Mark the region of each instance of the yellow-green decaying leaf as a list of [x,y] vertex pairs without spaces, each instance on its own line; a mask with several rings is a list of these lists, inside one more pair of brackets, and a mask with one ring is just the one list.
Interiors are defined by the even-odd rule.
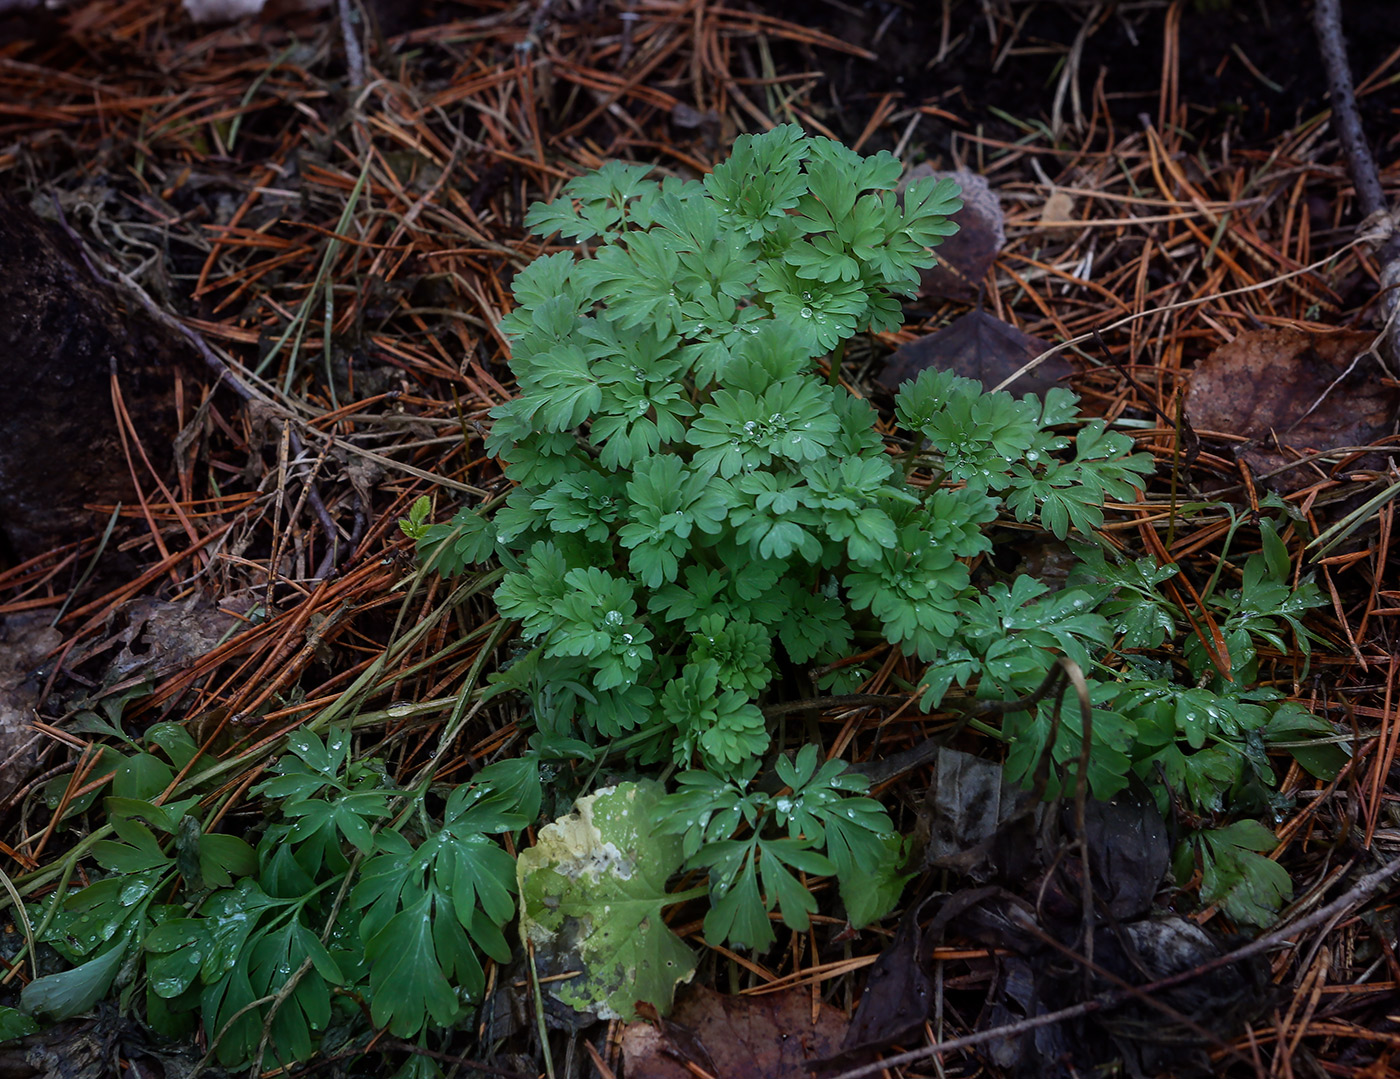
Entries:
[[580,977],[546,984],[545,990],[568,1006],[606,1018],[633,1019],[637,1001],[644,1001],[664,1012],[669,1010],[676,985],[690,979],[696,966],[693,952],[663,923],[661,909],[694,895],[666,893],[666,882],[683,861],[679,837],[657,835],[650,823],[655,805],[665,791],[657,782],[624,783],[579,800],[572,813],[541,829],[536,845],[519,856],[517,869],[522,907],[521,936],[534,946],[536,955],[565,960],[563,968],[583,970]]

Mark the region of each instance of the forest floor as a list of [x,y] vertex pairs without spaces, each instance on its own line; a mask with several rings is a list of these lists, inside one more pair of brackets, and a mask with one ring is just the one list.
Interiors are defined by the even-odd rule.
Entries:
[[[343,729],[391,783],[424,773],[450,785],[524,749],[528,724],[521,701],[473,695],[508,651],[507,630],[472,584],[422,573],[399,523],[425,494],[438,521],[506,485],[482,446],[491,410],[513,395],[501,322],[515,273],[548,248],[522,224],[527,207],[611,158],[655,164],[665,175],[702,176],[738,136],[790,121],[861,151],[985,177],[991,200],[949,254],[970,279],[926,282],[899,332],[877,334],[846,356],[847,384],[887,410],[891,354],[977,309],[1043,343],[1071,342],[1057,371],[1093,415],[1124,423],[1160,466],[1141,502],[1113,506],[1103,532],[1117,548],[1210,581],[1260,548],[1259,513],[1287,513],[1293,580],[1312,575],[1327,603],[1309,614],[1311,657],[1287,634],[1260,655],[1260,678],[1332,725],[1345,762],[1321,780],[1276,746],[1258,801],[1294,890],[1275,925],[1250,929],[1199,903],[1200,871],[1148,889],[1226,951],[1254,941],[1246,972],[1216,963],[1191,992],[1158,988],[1096,1022],[1107,982],[1052,1000],[1038,971],[1073,959],[1024,948],[1013,926],[925,936],[928,896],[966,886],[949,868],[928,868],[890,919],[853,931],[826,899],[808,934],[779,929],[780,944],[761,956],[705,946],[699,905],[673,907],[670,927],[702,956],[681,1020],[580,1023],[545,1009],[526,960],[487,965],[489,1007],[434,1040],[349,1034],[289,1073],[662,1076],[800,1074],[803,1057],[835,1053],[882,951],[906,948],[889,1008],[917,1000],[919,1015],[868,1037],[826,1074],[879,1075],[878,1051],[890,1075],[1241,1074],[1379,1079],[1400,1073],[1400,898],[1392,870],[1400,856],[1400,579],[1392,557],[1396,379],[1359,344],[1335,367],[1323,342],[1342,329],[1374,340],[1380,274],[1328,109],[1327,85],[1306,5],[1280,0],[1100,4],[974,0],[583,0],[351,3],[348,25],[334,8],[196,26],[174,0],[97,0],[0,17],[0,188],[63,232],[135,310],[146,304],[192,330],[202,351],[159,371],[170,414],[150,429],[133,420],[106,467],[136,481],[125,499],[89,495],[84,527],[40,550],[11,548],[0,562],[0,702],[21,702],[31,723],[3,744],[4,881],[38,918],[95,867],[69,854],[103,825],[102,794],[189,797],[252,839],[270,812],[251,792],[298,731]],[[99,1009],[0,1047],[5,1075],[183,1077],[205,1061],[209,1031],[170,1042],[146,1031],[144,986],[125,970]],[[874,704],[816,712],[804,735],[866,762],[918,744],[953,721],[918,708],[917,674],[887,646],[862,655]],[[1358,2],[1345,23],[1361,118],[1382,166],[1400,156],[1400,6]],[[902,833],[929,828],[929,772],[921,768],[877,790]],[[960,344],[963,370],[994,383],[1036,351],[993,335]],[[34,927],[9,910],[0,1005],[13,1006],[36,972],[15,958]],[[996,552],[997,566],[1055,575],[1056,548],[1039,542]],[[542,820],[566,814],[592,766],[554,775]],[[1188,394],[1193,372],[1230,341],[1250,355],[1215,357],[1210,393]],[[1213,623],[1182,588],[1183,615],[1211,651]],[[996,742],[963,730],[957,747],[996,759]],[[1336,547],[1304,547],[1339,521],[1355,526]],[[1035,1019],[1067,1005],[1080,1010],[1054,1026]],[[1190,949],[1171,974],[1208,961]]]

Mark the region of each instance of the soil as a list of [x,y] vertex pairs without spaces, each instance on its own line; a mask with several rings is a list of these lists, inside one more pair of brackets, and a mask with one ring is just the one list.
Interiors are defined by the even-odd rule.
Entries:
[[[1087,110],[1095,83],[1102,77],[1110,118],[1120,131],[1157,121],[1166,20],[1160,3],[1093,5],[1075,2],[954,0],[948,5],[871,0],[859,5],[833,0],[765,0],[763,7],[774,14],[823,29],[837,38],[876,53],[874,61],[850,57],[820,62],[810,49],[794,49],[788,68],[825,71],[831,80],[830,108],[822,117],[847,142],[859,137],[869,110],[841,106],[894,93],[912,101],[933,101],[964,119],[967,129],[985,128],[1001,137],[1024,134],[1005,117],[1027,122],[1043,118],[1065,64],[1065,51],[1084,33],[1078,80]],[[1318,58],[1309,6],[1292,0],[1208,0],[1180,5],[1179,94],[1192,135],[1203,142],[1231,131],[1237,146],[1261,145],[1325,108],[1327,81]],[[1400,5],[1380,2],[1343,4],[1344,28],[1357,81],[1386,61],[1400,35]],[[1390,131],[1399,94],[1392,84],[1360,98],[1362,113],[1372,132]],[[928,141],[931,152],[950,153],[950,125],[936,120],[920,126],[917,141]],[[872,150],[892,148],[892,133],[884,130],[868,144]],[[938,61],[945,19],[950,46]]]

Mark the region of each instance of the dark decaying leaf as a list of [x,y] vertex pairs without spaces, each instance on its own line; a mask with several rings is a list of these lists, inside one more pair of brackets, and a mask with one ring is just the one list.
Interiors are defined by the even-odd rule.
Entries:
[[1029,804],[1031,795],[1006,782],[1001,764],[941,746],[934,763],[933,778],[920,811],[920,823],[927,836],[925,863],[930,868],[951,869],[978,881],[1013,878],[1024,872],[1034,857],[1034,838],[1041,806]]
[[[1225,1044],[1238,1033],[1241,1023],[1268,1007],[1258,988],[1264,983],[1253,968],[1226,967],[1185,983],[1127,1001],[1080,1019],[1036,1028],[989,1043],[987,1051],[1004,1074],[1026,1079],[1083,1074],[1116,1059],[1128,1061],[1130,1074],[1144,1076],[1168,1071],[1180,1077],[1213,1075],[1207,1050]],[[1068,859],[1063,873],[1050,872],[1043,882],[1028,882],[1024,899],[1000,888],[968,889],[949,898],[925,932],[929,941],[944,933],[997,949],[997,981],[976,1027],[989,1031],[1084,1001],[1086,985],[1082,966],[1071,959],[1078,946],[1074,897],[1061,890],[1078,880],[1078,863]],[[1204,929],[1175,916],[1120,923],[1111,918],[1101,919],[1094,931],[1094,964],[1113,978],[1093,980],[1093,994],[1147,983],[1199,966],[1220,952]]]
[[[1075,1055],[1069,1032],[1063,1024],[1051,1024],[1034,1028],[1019,1035],[994,1039],[987,1044],[986,1053],[1002,1071],[1014,1075],[1033,1075],[1047,1079],[1058,1079],[1076,1074],[1068,1065]],[[1045,998],[1032,964],[1013,955],[999,963],[997,980],[989,1004],[978,1025],[980,1029],[996,1029],[1044,1014],[1054,1007]]]
[[[930,866],[997,883],[931,896],[905,913],[894,940],[873,966],[840,1056],[825,1064],[847,1066],[917,1035],[929,1011],[931,986],[927,962],[933,947],[945,940],[971,941],[995,950],[996,987],[977,1027],[989,1029],[1056,1010],[1084,999],[1085,973],[1071,955],[1083,952],[1083,859],[1075,839],[1075,807],[1062,803],[1060,812],[1038,813],[1001,786],[999,773],[960,753],[946,750],[939,754],[924,816]],[[1128,790],[1112,802],[1087,802],[1084,820],[1096,916],[1093,929],[1095,963],[1120,981],[1094,983],[1094,992],[1148,981],[1179,969],[1195,954],[1189,947],[1172,952],[1169,932],[1144,929],[1140,934],[1151,955],[1141,955],[1133,920],[1149,911],[1171,856],[1164,822],[1148,792]],[[1125,1050],[1123,1040],[1148,1041],[1147,1035],[1108,1030],[1096,1018],[1077,1023],[1043,1027],[990,1044],[988,1052],[1008,1075],[1068,1075],[1080,1065],[1089,1070]],[[1174,1032],[1182,1040],[1202,1044],[1202,1024]],[[1133,1048],[1138,1060],[1153,1059],[1150,1047]],[[925,908],[936,909],[921,928]],[[1111,1013],[1133,1019],[1132,1009]]]
[[[1267,488],[1287,493],[1311,485],[1321,476],[1315,467],[1294,467],[1273,474],[1303,453],[1366,445],[1392,432],[1400,392],[1383,385],[1375,359],[1364,354],[1375,335],[1356,331],[1316,334],[1285,327],[1248,331],[1222,346],[1195,368],[1187,398],[1187,416],[1196,430],[1240,434],[1251,441],[1235,449],[1238,457]],[[1384,467],[1380,458],[1352,462],[1351,468]]]
[[1015,800],[1014,789],[1006,782],[1004,770],[998,762],[942,746],[934,762],[933,777],[927,796],[929,838],[926,852],[929,859],[934,860],[958,853],[990,837],[1003,817],[1003,805],[1010,809]]
[[[992,389],[1051,346],[982,310],[973,310],[955,320],[946,327],[901,346],[889,359],[877,381],[891,392],[926,369],[949,370],[979,381],[988,389]],[[1011,394],[1043,393],[1073,373],[1073,367],[1061,356],[1057,354],[1049,357],[1006,387]]]
[[893,941],[880,955],[871,969],[857,1009],[842,1045],[843,1053],[883,1047],[899,1041],[918,1030],[927,1017],[933,989],[920,951],[924,934],[918,923],[926,901],[911,906],[902,918]]
[[818,1005],[815,1021],[810,991],[790,990],[764,995],[730,996],[702,987],[687,987],[678,994],[678,1004],[670,1020],[652,1022],[640,1021],[626,1024],[621,1042],[627,1079],[691,1079],[696,1073],[687,1064],[724,1079],[809,1079],[811,1062],[837,1051],[848,1024],[840,1010],[825,1004]]
[[998,199],[984,176],[967,171],[939,172],[926,163],[910,169],[899,188],[912,181],[932,176],[935,180],[950,179],[959,185],[964,206],[954,217],[959,227],[958,232],[944,239],[937,249],[937,265],[921,272],[920,296],[973,302],[978,298],[982,281],[1005,243],[1004,218]]
[[[1271,1006],[1267,964],[1260,960],[1224,966],[1198,978],[1153,993],[1151,999],[1190,1019],[1194,1027],[1178,1022],[1144,1001],[1132,1000],[1095,1020],[1111,1040],[1116,1051],[1135,1075],[1155,1075],[1169,1070],[1179,1076],[1219,1074],[1207,1053],[1236,1036],[1242,1025]],[[1202,966],[1220,955],[1219,945],[1200,925],[1172,914],[1142,919],[1123,926],[1121,934],[1099,933],[1096,955],[1109,970],[1134,983],[1151,982]]]
[[1096,902],[1104,905],[1113,919],[1124,920],[1142,916],[1150,910],[1156,891],[1169,867],[1171,850],[1165,822],[1147,792],[1137,796],[1126,790],[1111,802],[1091,800],[1085,806],[1085,826]]
[[165,601],[145,596],[125,605],[122,610],[127,623],[114,638],[122,644],[121,651],[111,660],[103,682],[112,683],[138,676],[154,679],[187,667],[218,645],[240,623],[236,615],[217,607],[204,595],[196,593],[182,601]]

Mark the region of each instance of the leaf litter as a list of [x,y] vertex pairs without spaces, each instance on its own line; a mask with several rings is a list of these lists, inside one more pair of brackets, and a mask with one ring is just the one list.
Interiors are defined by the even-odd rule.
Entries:
[[[1051,349],[1050,343],[1026,333],[982,309],[975,309],[960,316],[944,328],[901,345],[890,357],[879,377],[880,385],[891,392],[925,370],[948,370],[980,382],[989,390],[1001,385],[1032,360]],[[1032,393],[1042,394],[1074,373],[1071,364],[1057,353],[1015,378],[1004,387],[1016,396]]]
[[840,1009],[814,1000],[809,992],[798,990],[742,995],[722,994],[700,985],[684,990],[670,1018],[627,1024],[622,1033],[622,1053],[628,1079],[693,1079],[699,1073],[727,1079],[810,1079],[812,1064],[836,1051],[844,1035],[848,1021]]
[[1186,412],[1194,428],[1228,434],[1242,440],[1232,448],[1236,458],[1267,488],[1289,495],[1340,471],[1384,471],[1385,459],[1379,453],[1364,453],[1364,448],[1393,435],[1400,392],[1372,350],[1377,336],[1368,331],[1308,332],[1291,326],[1246,331],[1215,350],[1192,371]]
[[[1172,854],[1165,823],[1147,791],[1126,792],[1112,801],[1086,801],[1084,843],[1078,843],[1072,807],[1049,805],[1040,814],[1016,809],[1014,794],[1001,809],[999,789],[979,763],[944,753],[935,764],[928,865],[951,867],[974,884],[953,891],[932,893],[908,907],[891,942],[870,970],[865,990],[840,1053],[825,1063],[844,1068],[871,1058],[873,1052],[903,1044],[932,1018],[934,955],[948,938],[972,939],[988,946],[990,992],[975,1029],[994,1031],[1046,1015],[1107,990],[1143,985],[1193,968],[1221,954],[1218,941],[1194,922],[1153,912]],[[1183,1074],[1210,1074],[1207,1051],[1224,1043],[1218,1034],[1267,1007],[1267,995],[1241,995],[1258,971],[1230,967],[1149,998],[1143,996],[1077,1021],[1041,1025],[988,1043],[991,1058],[1011,1075],[1076,1075],[1117,1055],[1134,1061],[1140,1075],[1168,1062]],[[1094,912],[1092,949],[1082,941],[1085,878],[1085,850]],[[956,791],[968,796],[961,806],[949,795]]]

